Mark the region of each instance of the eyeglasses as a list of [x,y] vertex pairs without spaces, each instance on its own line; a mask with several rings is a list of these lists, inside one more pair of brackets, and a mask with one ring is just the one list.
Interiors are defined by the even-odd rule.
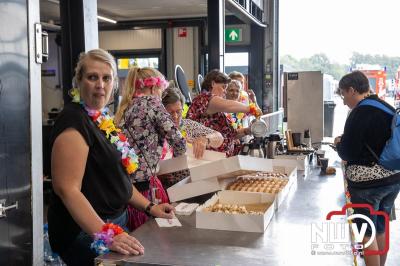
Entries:
[[219,82],[215,82],[215,84],[220,86],[224,88],[226,90],[228,86],[228,84],[227,83]]
[[168,111],[168,112],[171,116],[175,116],[180,117],[182,116],[183,109],[178,109],[180,110],[172,111]]

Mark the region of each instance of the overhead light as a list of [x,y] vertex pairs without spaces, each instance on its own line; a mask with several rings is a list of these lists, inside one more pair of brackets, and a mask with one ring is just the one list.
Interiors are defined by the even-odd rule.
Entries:
[[[117,23],[117,21],[103,16],[98,15],[97,18],[100,20],[115,24]],[[60,1],[58,0],[47,0],[48,2],[56,4],[60,4]]]
[[117,23],[117,21],[103,16],[99,16],[98,14],[97,18],[100,20],[115,24]]

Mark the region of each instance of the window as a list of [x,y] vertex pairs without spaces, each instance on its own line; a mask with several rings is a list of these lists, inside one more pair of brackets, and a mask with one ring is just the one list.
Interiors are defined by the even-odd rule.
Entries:
[[225,73],[229,73],[233,71],[237,71],[240,72],[245,75],[248,75],[249,56],[248,52],[239,52],[235,53],[225,53],[225,58],[224,56],[225,64]]
[[117,64],[118,76],[121,77],[126,77],[128,72],[130,68],[134,66],[145,67],[151,67],[157,69],[159,69],[159,58],[157,57],[119,57],[121,58],[117,58]]

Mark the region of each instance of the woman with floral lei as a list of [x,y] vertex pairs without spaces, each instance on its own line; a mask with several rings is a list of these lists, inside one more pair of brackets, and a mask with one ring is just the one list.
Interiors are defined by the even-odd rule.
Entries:
[[235,129],[225,113],[247,113],[259,117],[262,113],[260,109],[254,104],[246,105],[236,101],[226,99],[226,89],[231,79],[226,74],[216,69],[209,72],[205,77],[201,86],[203,92],[194,98],[188,111],[187,118],[198,122],[221,133],[224,138],[224,142],[220,147],[211,149],[222,152],[225,152],[228,157],[236,155],[240,152],[240,147],[236,145],[238,139],[251,133],[249,128]]
[[116,69],[115,60],[107,51],[96,49],[81,54],[75,70],[75,75],[74,79],[77,87],[73,92],[75,101],[65,105],[54,126],[50,140],[52,149],[51,164],[51,173],[54,192],[54,197],[48,211],[48,219],[50,243],[53,251],[58,253],[67,265],[93,265],[95,257],[110,250],[124,254],[131,254],[136,255],[144,253],[144,248],[138,240],[126,233],[127,215],[127,206],[130,205],[141,210],[145,210],[154,217],[172,218],[174,208],[168,204],[154,205],[139,193],[131,183],[128,174],[134,172],[138,166],[137,157],[135,153],[120,130],[115,127],[106,107],[116,83]]
[[[164,141],[167,141],[174,151],[173,155],[178,156],[183,155],[186,151],[186,142],[179,130],[172,121],[170,116],[161,103],[161,95],[163,90],[167,87],[168,83],[160,72],[152,68],[144,68],[134,67],[129,70],[125,83],[123,95],[120,106],[116,114],[115,119],[116,123],[121,127],[128,138],[129,142],[138,154],[140,166],[138,170],[131,175],[131,180],[137,189],[147,198],[152,201],[159,202],[168,202],[168,197],[161,183],[156,175],[159,161],[162,153]],[[145,213],[133,208],[129,208],[129,227],[132,231],[145,222],[148,218]]]
[[[247,87],[246,84],[246,80],[245,76],[241,73],[237,71],[232,71],[234,72],[229,73],[229,77],[231,78],[232,82],[236,81],[240,82],[241,86],[240,93],[238,101],[246,105],[254,104],[257,108],[259,108],[254,91]],[[241,120],[242,125],[245,126],[249,124],[250,122],[254,117],[243,113],[239,115],[242,117]],[[227,92],[227,99],[228,97],[228,90]]]
[[[232,79],[228,86],[226,90],[226,99],[241,102],[240,100],[242,88],[242,84],[237,80]],[[245,113],[228,113],[226,114],[231,123],[232,127],[235,129],[239,129],[243,128],[243,118],[245,117]]]

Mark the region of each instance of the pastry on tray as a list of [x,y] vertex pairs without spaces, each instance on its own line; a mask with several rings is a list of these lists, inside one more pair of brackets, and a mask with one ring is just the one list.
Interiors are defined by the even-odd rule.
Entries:
[[280,192],[288,183],[288,179],[281,178],[275,177],[266,177],[261,175],[257,175],[260,173],[256,173],[255,175],[247,175],[241,176],[227,186],[227,190],[255,192],[271,193],[275,194]]
[[243,205],[231,204],[225,204],[217,203],[217,204],[205,208],[205,211],[221,213],[232,214],[246,214],[259,215],[263,215],[264,213],[260,211],[250,211],[245,208],[247,207]]

